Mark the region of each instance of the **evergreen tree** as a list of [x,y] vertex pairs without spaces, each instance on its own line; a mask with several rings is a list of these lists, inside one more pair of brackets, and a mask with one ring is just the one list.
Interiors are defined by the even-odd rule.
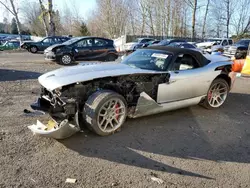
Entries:
[[89,33],[87,26],[84,22],[82,22],[79,30],[82,36],[86,36],[90,35],[90,31]]
[[13,17],[11,23],[11,34],[18,34],[18,31],[16,21]]

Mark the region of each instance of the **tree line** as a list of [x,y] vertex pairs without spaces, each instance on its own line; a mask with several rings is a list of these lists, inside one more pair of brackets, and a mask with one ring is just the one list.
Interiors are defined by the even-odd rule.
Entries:
[[[96,6],[89,16],[87,20],[81,17],[77,4],[72,1],[65,1],[63,10],[55,10],[52,0],[38,0],[26,3],[20,7],[16,7],[16,0],[0,0],[0,3],[10,12],[13,17],[10,25],[12,33],[12,25],[16,24],[16,31],[20,34],[26,29],[33,35],[43,36],[56,35],[66,35],[81,36],[88,35],[101,36],[111,38],[116,38],[122,35],[139,35],[162,36],[199,38],[216,37],[228,37],[231,35],[238,37],[249,37],[250,31],[250,0],[158,0],[96,0]],[[21,25],[19,18],[21,13],[24,18]],[[0,24],[0,32],[5,25],[4,22]]]
[[88,21],[88,27],[91,33],[92,34],[100,36],[117,37],[124,34],[137,35],[167,36],[178,37],[189,37],[193,38],[197,37],[201,38],[210,37],[229,37],[230,35],[245,36],[249,35],[250,29],[250,16],[249,12],[250,8],[250,0],[167,0],[97,0],[97,6]]

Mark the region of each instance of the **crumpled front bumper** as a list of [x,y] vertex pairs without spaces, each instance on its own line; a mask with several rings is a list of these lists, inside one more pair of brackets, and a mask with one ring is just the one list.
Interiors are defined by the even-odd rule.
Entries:
[[48,51],[49,52],[44,52],[45,56],[45,60],[56,60],[56,56],[54,52]]
[[27,127],[35,134],[39,135],[56,139],[63,139],[67,138],[71,136],[80,130],[79,127],[69,123],[67,119],[66,119],[60,123],[58,123],[54,121],[54,125],[52,126],[48,124],[49,125],[46,125],[37,120],[37,123]]
[[[77,123],[71,124],[65,116],[60,116],[60,119],[64,120],[59,122],[61,123],[59,123],[54,120],[50,120],[46,125],[37,120],[37,123],[27,127],[35,134],[56,139],[63,139],[67,138],[71,136],[80,130],[79,126],[77,126]],[[41,97],[39,98],[38,98],[36,102],[30,105],[33,110],[37,110],[45,112],[51,112],[51,105],[49,101],[49,99],[46,99]]]

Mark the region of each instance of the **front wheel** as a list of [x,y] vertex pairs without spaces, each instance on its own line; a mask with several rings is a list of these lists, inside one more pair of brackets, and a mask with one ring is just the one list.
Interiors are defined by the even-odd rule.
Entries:
[[82,112],[83,116],[83,118],[87,124],[89,128],[95,132],[97,134],[101,136],[106,136],[111,134],[118,130],[122,126],[126,119],[127,113],[127,105],[125,100],[124,97],[112,91],[105,90],[101,90],[96,92],[90,96],[88,100],[86,102]]
[[38,49],[36,46],[31,46],[30,48],[30,52],[33,53],[37,53]]
[[208,91],[207,95],[205,99],[201,105],[208,109],[213,109],[218,108],[223,105],[228,95],[229,91],[229,86],[227,82],[223,79],[218,78],[213,81]]
[[60,59],[60,63],[64,65],[70,65],[72,63],[72,59],[71,55],[67,54],[63,55],[62,56]]

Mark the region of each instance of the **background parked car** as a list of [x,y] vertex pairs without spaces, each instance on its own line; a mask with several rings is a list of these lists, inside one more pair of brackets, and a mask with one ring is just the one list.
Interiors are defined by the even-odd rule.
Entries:
[[37,53],[39,51],[43,51],[50,46],[55,44],[59,44],[64,42],[70,39],[69,37],[59,36],[54,36],[52,37],[47,37],[41,40],[42,41],[34,42],[30,41],[28,42],[24,42],[21,44],[21,48],[22,48],[26,49],[32,53]]
[[171,47],[184,48],[195,50],[201,52],[202,53],[204,52],[200,49],[196,47],[196,45],[188,43],[189,42],[173,42],[167,45],[167,46]]
[[211,39],[207,39],[205,42],[197,43],[196,46],[204,51],[208,52],[209,53],[218,51],[218,49],[220,50],[224,48],[224,47],[228,45],[232,45],[233,44],[233,40],[232,39],[222,38],[213,38]]
[[7,50],[11,50],[16,49],[20,47],[20,42],[15,40],[9,40],[11,41],[7,41],[2,45],[0,45],[0,51]]
[[137,48],[141,48],[143,45],[144,44],[151,41],[152,41],[156,40],[152,38],[138,38],[134,41],[129,43],[127,43],[123,46],[125,47],[125,51],[131,51],[131,50],[133,51],[137,49]]
[[103,38],[93,37],[77,37],[61,44],[58,44],[51,46],[45,50],[45,56],[47,60],[50,60],[55,61],[62,64],[67,65],[71,64],[73,61],[78,60],[91,60],[110,61],[114,61],[118,58],[118,54],[114,46],[114,44],[113,40]]
[[174,42],[168,45],[169,46],[183,48],[189,48],[194,49],[197,47],[195,45],[187,43],[188,42]]
[[236,53],[238,57],[242,57],[242,59],[245,59],[247,54],[248,47],[250,43],[250,39],[244,39],[240,40],[234,44],[230,46],[226,46],[224,49],[224,53],[223,55],[230,57],[232,57],[236,55]]
[[142,45],[143,48],[156,44],[157,44],[161,41],[159,40],[153,40],[155,41],[150,41]]
[[158,46],[167,46],[172,43],[181,42],[187,42],[185,40],[179,39],[165,39],[156,44],[153,45]]

